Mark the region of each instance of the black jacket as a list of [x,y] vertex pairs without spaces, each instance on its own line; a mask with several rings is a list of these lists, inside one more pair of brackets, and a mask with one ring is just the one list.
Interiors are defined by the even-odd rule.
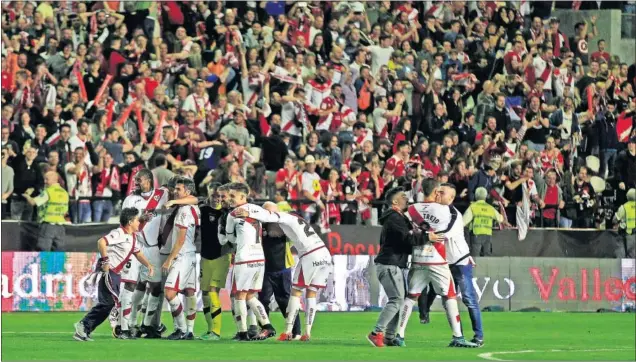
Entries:
[[404,214],[399,213],[393,209],[389,209],[380,217],[379,222],[383,225],[380,240],[380,251],[375,259],[375,263],[385,265],[393,265],[402,268],[407,268],[408,257],[411,253],[414,245],[421,245],[423,242],[422,235],[418,233],[412,233],[413,225]]
[[265,259],[265,273],[278,272],[287,269],[286,261],[287,251],[287,237],[279,226],[274,223],[263,223],[263,235],[262,242]]

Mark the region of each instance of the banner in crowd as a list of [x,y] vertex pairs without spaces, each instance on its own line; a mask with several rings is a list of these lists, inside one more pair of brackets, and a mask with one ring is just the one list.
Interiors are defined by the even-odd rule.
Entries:
[[[516,230],[495,231],[492,238],[492,256],[527,257],[563,257],[594,258],[615,258],[615,249],[623,244],[616,231],[551,229],[530,229],[525,240],[519,242]],[[379,240],[381,228],[373,226],[331,225],[331,232],[320,235],[333,255],[376,255],[379,250]],[[88,224],[86,225],[67,225],[66,230],[65,244],[60,246],[60,250],[70,252],[95,252],[97,240],[117,226],[113,224]],[[39,224],[33,223],[3,221],[1,232],[2,251],[33,251],[37,242]],[[197,239],[197,246],[201,243]]]
[[[474,273],[473,284],[480,300],[481,307],[498,306],[507,311],[516,311],[527,308],[556,311],[595,311],[599,309],[622,311],[635,307],[636,278],[634,260],[574,258],[478,258]],[[87,280],[97,260],[97,253],[29,252],[2,252],[2,311],[87,311],[97,302],[95,286],[87,285]],[[337,255],[333,257],[334,272],[329,278],[327,287],[318,294],[318,308],[322,311],[362,311],[384,306],[387,301],[386,295],[378,282],[373,257],[366,255]],[[231,287],[231,270],[221,296],[223,310],[230,310],[229,297],[226,290]],[[441,302],[433,305],[433,310],[441,310]],[[278,310],[273,299],[270,305],[273,311]],[[203,307],[199,297],[199,311]]]

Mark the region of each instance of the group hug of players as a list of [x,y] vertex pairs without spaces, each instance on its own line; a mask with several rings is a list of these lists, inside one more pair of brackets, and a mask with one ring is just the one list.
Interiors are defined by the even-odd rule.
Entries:
[[[75,324],[74,340],[91,341],[91,333],[110,316],[114,336],[121,339],[160,338],[167,328],[159,321],[163,302],[167,300],[173,318],[174,332],[168,336],[169,340],[194,340],[194,324],[197,310],[196,279],[199,275],[208,332],[198,338],[206,340],[219,340],[221,332],[221,305],[218,292],[224,287],[233,254],[232,285],[231,289],[232,309],[237,330],[234,339],[242,341],[267,339],[277,335],[268,317],[268,309],[258,299],[265,272],[265,255],[262,242],[263,224],[276,224],[297,250],[300,259],[293,275],[291,297],[283,313],[286,318],[285,330],[278,339],[282,341],[299,340],[309,341],[317,307],[316,294],[318,289],[324,288],[333,269],[332,257],[321,238],[303,218],[293,213],[280,212],[275,203],[267,202],[261,207],[248,202],[249,187],[241,183],[231,183],[210,189],[208,201],[198,206],[193,179],[175,176],[167,187],[155,188],[152,172],[144,168],[136,176],[137,191],[125,199],[120,217],[120,226],[98,241],[100,258],[94,274],[98,280],[98,302],[81,321]],[[445,192],[434,180],[426,180],[423,186],[426,196],[425,202],[408,206],[405,193],[393,192],[389,201],[393,210],[400,212],[418,235],[413,245],[406,299],[399,310],[383,310],[375,330],[367,337],[374,346],[403,346],[405,330],[417,296],[430,285],[442,298],[453,335],[450,347],[476,347],[480,345],[465,340],[462,333],[454,284],[447,259],[446,243],[458,253],[468,253],[461,217],[452,205],[455,193]],[[291,332],[301,307],[301,296],[306,289],[305,330],[302,336]],[[202,257],[200,275],[197,269],[195,240],[197,228],[201,228]],[[386,325],[382,326],[383,318],[392,330],[390,340],[385,340]],[[139,310],[144,318],[138,328],[136,319]],[[261,330],[247,332],[257,322]],[[179,295],[184,294],[185,308]],[[207,228],[200,227],[202,223],[209,223]]]
[[[303,218],[292,213],[279,212],[276,204],[268,202],[261,207],[247,202],[249,187],[241,183],[231,183],[210,189],[208,201],[198,206],[193,179],[182,177],[174,177],[167,187],[155,188],[152,172],[144,168],[136,176],[137,191],[124,200],[120,217],[120,227],[97,241],[100,257],[95,273],[98,291],[98,302],[81,321],[75,324],[74,340],[90,341],[92,332],[110,316],[114,336],[121,339],[160,338],[167,328],[159,321],[164,300],[168,301],[174,324],[174,332],[168,336],[169,340],[194,340],[194,325],[197,307],[196,290],[196,279],[199,275],[208,332],[199,338],[209,340],[219,339],[221,331],[221,305],[218,292],[224,287],[233,254],[232,287],[232,310],[237,329],[236,339],[241,341],[266,339],[275,336],[276,332],[269,320],[267,310],[258,298],[265,272],[265,256],[262,242],[263,224],[276,224],[297,250],[299,261],[292,280],[293,285],[287,308],[283,311],[286,318],[286,329],[277,339],[284,341],[298,339],[308,342],[316,311],[316,292],[325,287],[333,268],[332,258],[322,239]],[[301,297],[306,289],[305,330],[302,336],[291,333],[301,307]],[[197,228],[201,228],[202,257],[200,274],[197,269],[195,239]],[[139,310],[144,317],[138,328],[136,318]],[[258,323],[260,330],[248,332],[248,321],[251,328]],[[184,294],[184,306],[178,293]]]

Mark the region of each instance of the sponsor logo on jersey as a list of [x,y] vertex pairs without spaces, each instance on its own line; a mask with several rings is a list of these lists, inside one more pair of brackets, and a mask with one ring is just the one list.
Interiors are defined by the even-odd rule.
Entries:
[[318,267],[327,265],[331,265],[331,262],[327,260],[321,260],[319,261],[313,261],[312,263],[314,267]]

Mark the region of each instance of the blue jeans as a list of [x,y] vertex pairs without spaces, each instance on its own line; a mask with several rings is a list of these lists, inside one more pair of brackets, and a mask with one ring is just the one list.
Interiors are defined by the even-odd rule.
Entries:
[[90,202],[86,202],[72,201],[70,204],[70,209],[71,219],[73,224],[86,223],[91,222],[91,217],[92,211]]
[[541,152],[544,151],[545,147],[545,144],[540,144],[534,143],[530,141],[527,141],[527,144],[529,149],[537,152]]
[[107,222],[110,218],[112,214],[113,210],[113,206],[112,201],[108,200],[97,200],[93,202],[93,222]]
[[[613,174],[615,172],[610,168],[609,167],[609,163],[610,159],[615,160],[616,158],[617,150],[615,149],[606,149],[600,151],[601,157],[600,173],[599,174],[600,177],[605,178],[606,176],[605,177],[606,170],[609,170],[609,174]],[[613,161],[612,164],[613,166]]]
[[561,216],[559,220],[559,227],[562,228],[571,228],[573,223],[573,221],[572,220],[565,217]]
[[450,267],[451,272],[456,286],[459,290],[461,292],[462,300],[468,310],[473,330],[476,338],[483,339],[483,332],[481,316],[478,297],[473,284],[473,265],[455,265]]

